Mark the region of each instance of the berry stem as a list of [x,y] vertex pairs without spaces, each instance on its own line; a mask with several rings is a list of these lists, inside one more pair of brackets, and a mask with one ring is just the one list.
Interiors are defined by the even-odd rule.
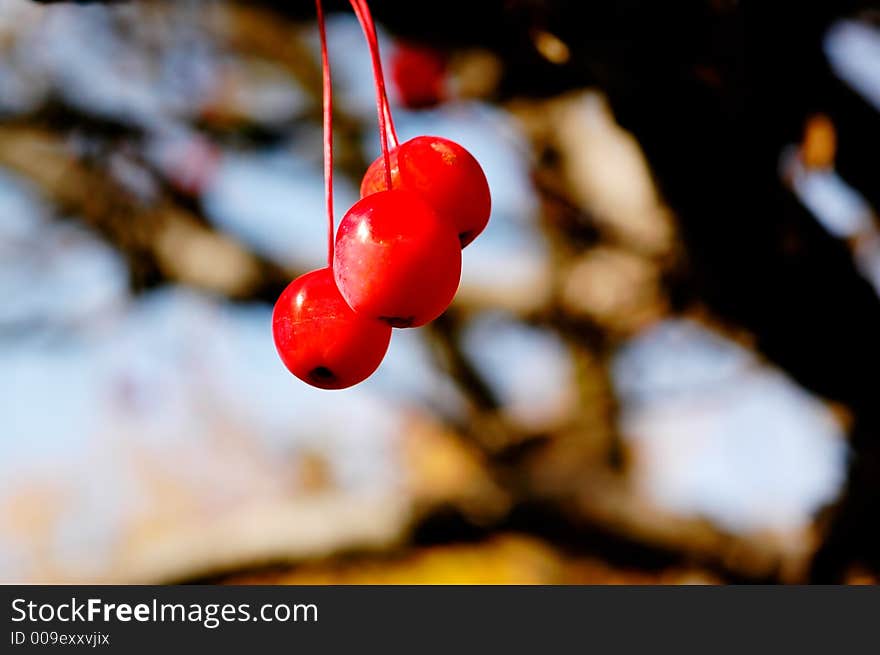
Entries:
[[334,257],[334,238],[335,226],[333,200],[333,113],[331,72],[328,53],[326,31],[322,0],[316,0],[317,19],[321,44],[322,82],[323,149],[323,156],[325,191],[327,212],[328,260],[328,266],[332,266]]
[[349,0],[360,24],[369,48],[372,61],[374,78],[376,90],[376,100],[380,140],[385,171],[386,187],[390,191],[392,184],[388,133],[389,127],[386,118],[390,118],[391,114],[387,99],[387,95],[381,65],[380,53],[375,31],[375,25],[365,0]]
[[[381,56],[378,60],[379,75],[382,81],[383,105],[386,116],[386,120],[388,128],[388,133],[393,147],[397,149],[399,142],[396,129],[391,111],[384,77],[384,73],[381,66]],[[371,52],[375,50],[378,56],[379,49],[377,33],[375,23],[366,0],[357,0],[361,6],[361,11],[370,29],[370,35],[368,38],[368,42]]]

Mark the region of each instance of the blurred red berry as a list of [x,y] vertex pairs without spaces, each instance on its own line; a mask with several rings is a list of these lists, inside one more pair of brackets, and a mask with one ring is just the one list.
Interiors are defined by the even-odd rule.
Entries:
[[388,324],[354,313],[339,293],[330,268],[324,268],[304,274],[290,283],[276,302],[272,319],[273,335],[277,350],[285,366],[297,377],[310,385],[324,389],[341,389],[357,384],[371,375],[382,361],[389,345],[391,330]]
[[431,47],[409,43],[399,43],[393,53],[391,63],[391,76],[402,105],[408,108],[417,109],[433,107],[444,100],[446,93],[445,88],[446,82],[447,64],[445,54]]
[[456,232],[417,194],[404,190],[389,190],[373,194],[357,202],[345,215],[337,233],[333,269],[338,288],[349,305],[358,313],[366,317],[380,319],[395,327],[418,327],[438,317],[450,305],[459,284],[461,272],[461,254]]

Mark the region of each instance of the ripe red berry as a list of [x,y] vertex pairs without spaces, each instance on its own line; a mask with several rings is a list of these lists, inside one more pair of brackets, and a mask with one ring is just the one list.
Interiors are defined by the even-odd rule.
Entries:
[[333,266],[336,282],[343,297],[358,314],[382,320],[395,327],[416,327],[431,321],[443,312],[451,302],[459,284],[461,272],[461,251],[455,231],[417,194],[402,189],[378,192],[357,202],[344,216],[337,233]]
[[[443,219],[456,228],[462,248],[466,246],[483,231],[488,222],[491,208],[491,199],[487,179],[479,163],[465,148],[450,140],[434,136],[420,136],[405,142],[391,152],[392,187],[415,191],[426,200]],[[362,181],[361,198],[386,188],[384,165],[381,157],[370,165]]]
[[[362,180],[360,191],[360,195],[362,199],[370,195],[378,192],[387,190],[384,162],[383,156],[381,154],[377,159],[373,161],[367,169]],[[401,185],[400,184],[398,154],[400,146],[391,149],[389,153],[392,182],[392,188],[398,189]]]
[[272,318],[274,339],[277,350],[285,366],[297,377],[311,385],[325,389],[341,389],[357,384],[371,375],[382,361],[389,345],[391,329],[387,324],[354,313],[339,293],[330,268],[323,268],[305,274],[292,281],[282,293],[275,305]]
[[412,109],[428,108],[437,105],[445,96],[446,59],[442,52],[431,47],[407,43],[399,43],[392,56],[391,67],[391,76],[403,105]]

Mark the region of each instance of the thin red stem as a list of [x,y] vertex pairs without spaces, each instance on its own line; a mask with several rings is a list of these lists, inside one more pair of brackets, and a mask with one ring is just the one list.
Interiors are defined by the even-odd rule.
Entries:
[[[366,0],[357,0],[363,20],[369,28],[369,33],[366,37],[371,54],[375,51],[378,55],[379,49],[377,33],[375,23]],[[398,146],[399,142],[391,111],[386,87],[384,81],[384,75],[381,64],[381,58],[379,55],[378,62],[379,77],[382,79],[383,109],[386,115],[386,120],[390,139],[394,148]],[[355,13],[359,9],[355,6]]]
[[322,0],[316,0],[317,19],[321,44],[322,82],[323,143],[323,155],[325,190],[328,226],[328,266],[332,267],[334,256],[334,240],[335,224],[333,202],[333,113],[331,72],[328,53],[326,31]]
[[361,26],[370,51],[376,90],[376,100],[380,140],[385,170],[386,188],[391,189],[392,183],[388,133],[389,129],[385,119],[391,114],[387,101],[387,95],[381,65],[380,53],[375,31],[375,26],[365,0],[350,0],[353,9]]
[[395,125],[394,124],[388,100],[386,95],[384,102],[388,128],[392,146],[395,150],[399,145],[399,141]]
[[[379,69],[383,83],[382,87],[384,104],[384,109],[386,113],[386,119],[388,126],[389,135],[394,148],[399,145],[398,137],[391,110],[384,78],[384,73],[381,67],[381,57],[379,57]],[[379,48],[376,28],[375,23],[366,0],[359,0],[362,6],[362,10],[367,21],[370,27],[372,41],[370,46],[378,52]]]

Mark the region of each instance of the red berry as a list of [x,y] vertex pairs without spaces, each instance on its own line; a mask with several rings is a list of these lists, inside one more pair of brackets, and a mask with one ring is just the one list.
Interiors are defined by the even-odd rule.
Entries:
[[391,67],[391,75],[400,98],[401,103],[408,108],[416,109],[432,107],[439,103],[445,95],[446,59],[442,52],[430,47],[406,43],[399,43],[392,56]]
[[371,318],[378,318],[395,327],[415,327],[425,324],[440,315],[452,301],[460,280],[461,268],[461,252],[456,234],[418,194],[404,190],[392,190],[375,193],[357,202],[344,216],[337,232],[333,269],[338,288],[349,305],[358,313]]
[[355,314],[341,296],[337,288],[330,268],[324,268],[304,274],[290,283],[276,302],[272,319],[275,344],[283,363],[295,376],[313,386],[325,389],[341,389],[357,384],[371,375],[382,361],[389,345],[391,329],[387,324]]
[[[487,179],[479,163],[468,151],[455,142],[437,136],[419,136],[404,143],[391,152],[392,176],[392,187],[414,191],[422,196],[444,220],[455,226],[462,248],[466,246],[483,231],[488,222],[491,208],[491,199]],[[383,159],[379,157],[368,169],[362,181],[361,198],[386,188]]]
[[[381,154],[367,169],[362,180],[360,191],[361,199],[373,194],[382,191],[388,190],[386,182],[385,170],[383,157]],[[390,150],[389,154],[390,158],[390,165],[392,181],[392,188],[400,188],[398,157],[399,147]]]

